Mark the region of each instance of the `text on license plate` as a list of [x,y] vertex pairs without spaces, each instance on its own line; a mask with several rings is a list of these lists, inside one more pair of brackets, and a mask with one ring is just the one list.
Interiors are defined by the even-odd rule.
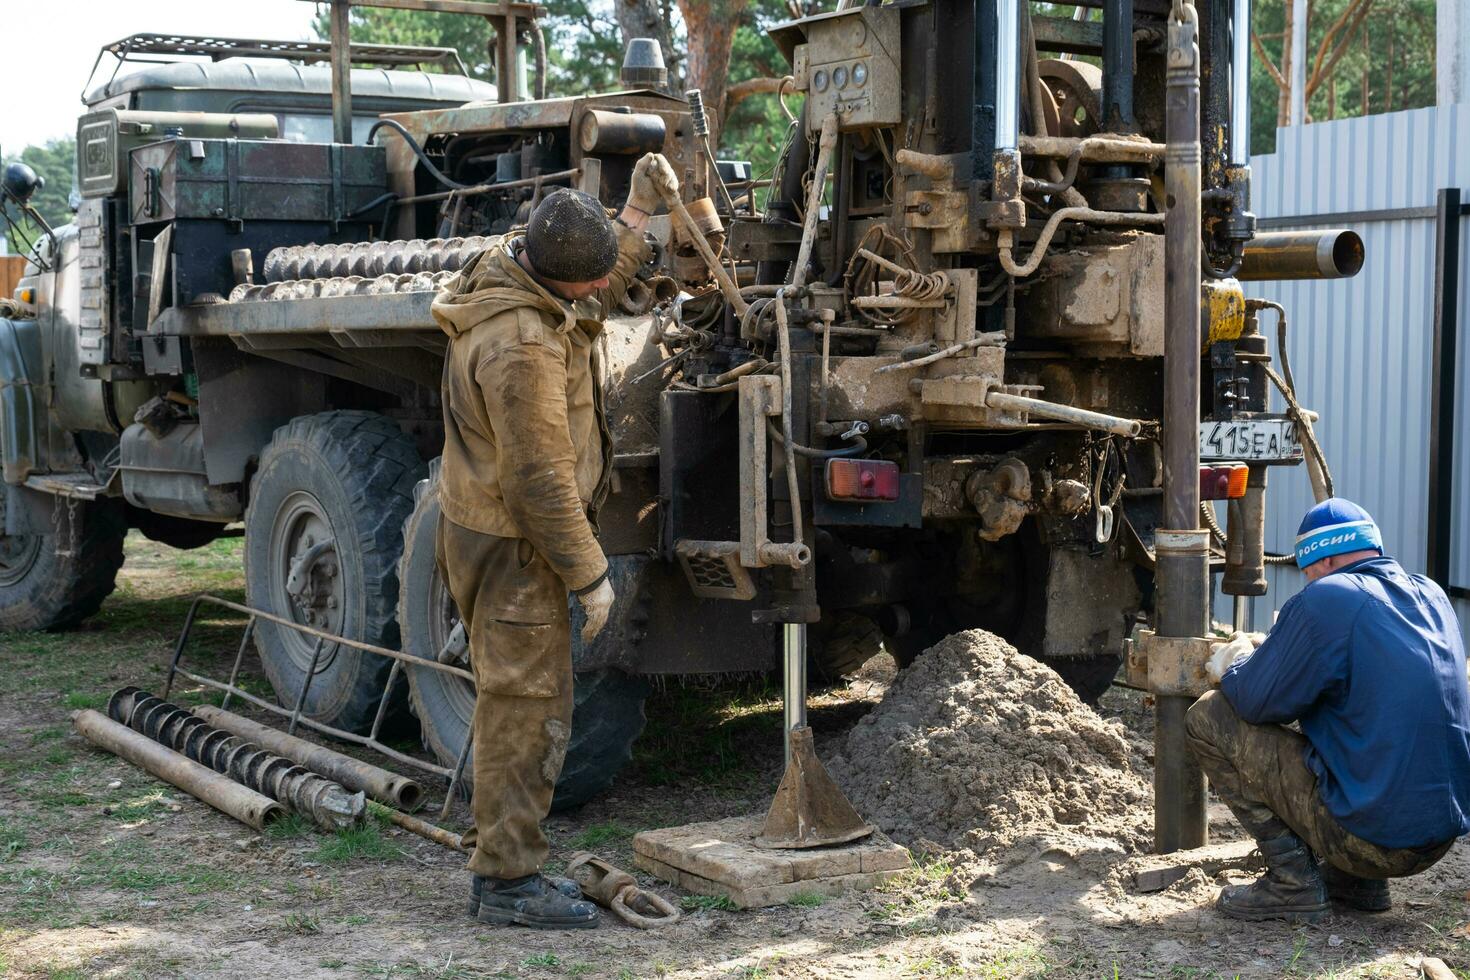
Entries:
[[1200,457],[1202,461],[1284,461],[1301,459],[1303,454],[1301,445],[1297,437],[1295,423],[1286,419],[1256,419],[1224,422],[1205,422],[1200,424]]

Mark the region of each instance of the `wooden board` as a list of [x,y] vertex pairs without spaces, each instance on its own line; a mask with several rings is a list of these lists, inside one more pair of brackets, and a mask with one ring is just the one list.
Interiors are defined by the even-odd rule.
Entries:
[[25,261],[24,256],[0,256],[0,296],[7,299],[12,297],[20,279],[24,276]]
[[705,895],[726,896],[738,907],[745,908],[782,904],[803,893],[830,896],[874,887],[908,869],[911,861],[907,850],[878,833],[847,845],[795,850],[759,848],[753,843],[763,827],[762,817],[739,817],[723,820],[641,832],[634,837],[635,864],[642,869],[685,890]]

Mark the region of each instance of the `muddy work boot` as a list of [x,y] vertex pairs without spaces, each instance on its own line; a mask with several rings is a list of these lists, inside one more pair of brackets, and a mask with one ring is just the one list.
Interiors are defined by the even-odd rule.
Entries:
[[582,899],[577,884],[566,879],[552,879],[537,873],[519,879],[501,879],[475,876],[472,886],[471,906],[475,909],[472,913],[479,921],[494,924],[517,924],[539,929],[594,928],[598,925],[598,911],[595,905]]
[[[473,918],[478,916],[483,892],[487,882],[492,886],[499,880],[478,875],[472,875],[470,898],[467,904],[468,915]],[[555,890],[573,901],[581,900],[583,896],[580,886],[569,878],[543,875]]]
[[1323,917],[1329,909],[1323,878],[1311,852],[1296,835],[1287,835],[1259,842],[1259,848],[1267,868],[1266,872],[1250,885],[1229,886],[1223,889],[1215,907],[1227,917],[1246,920],[1284,919],[1295,922],[1313,922]]
[[1370,913],[1387,911],[1392,907],[1388,880],[1362,878],[1340,870],[1330,864],[1323,862],[1320,867],[1329,900],[1356,910]]

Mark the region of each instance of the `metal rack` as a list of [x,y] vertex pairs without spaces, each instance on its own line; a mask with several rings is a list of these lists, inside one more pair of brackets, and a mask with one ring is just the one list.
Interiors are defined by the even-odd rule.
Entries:
[[[177,675],[224,693],[221,707],[228,710],[230,697],[236,696],[259,708],[289,719],[287,733],[294,735],[299,726],[372,750],[390,759],[448,779],[448,786],[439,816],[441,821],[447,817],[458,790],[473,741],[473,732],[468,733],[454,768],[447,768],[400,752],[378,740],[390,694],[398,680],[404,664],[440,671],[474,682],[474,675],[468,670],[343,637],[209,594],[199,594],[191,603],[172,657],[162,696],[166,701]],[[393,663],[379,700],[373,723],[367,735],[346,731],[302,715],[303,707],[323,654],[333,644],[391,659]],[[262,619],[314,638],[311,662],[294,705],[288,709],[245,691],[237,683],[240,669],[254,634],[257,621]],[[181,662],[200,607],[206,604],[244,614],[248,617],[228,679],[224,682],[183,668]]]

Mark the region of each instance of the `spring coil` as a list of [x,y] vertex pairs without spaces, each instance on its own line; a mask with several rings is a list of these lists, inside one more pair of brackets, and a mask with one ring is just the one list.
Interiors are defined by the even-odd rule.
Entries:
[[922,301],[938,300],[943,298],[950,287],[950,279],[946,272],[942,270],[929,273],[921,273],[914,270],[905,270],[895,274],[893,294]]
[[329,831],[361,827],[367,813],[364,793],[351,793],[344,787],[259,746],[210,725],[187,710],[132,686],[117,691],[108,701],[109,717],[209,768],[270,797],[313,820],[320,827]]

